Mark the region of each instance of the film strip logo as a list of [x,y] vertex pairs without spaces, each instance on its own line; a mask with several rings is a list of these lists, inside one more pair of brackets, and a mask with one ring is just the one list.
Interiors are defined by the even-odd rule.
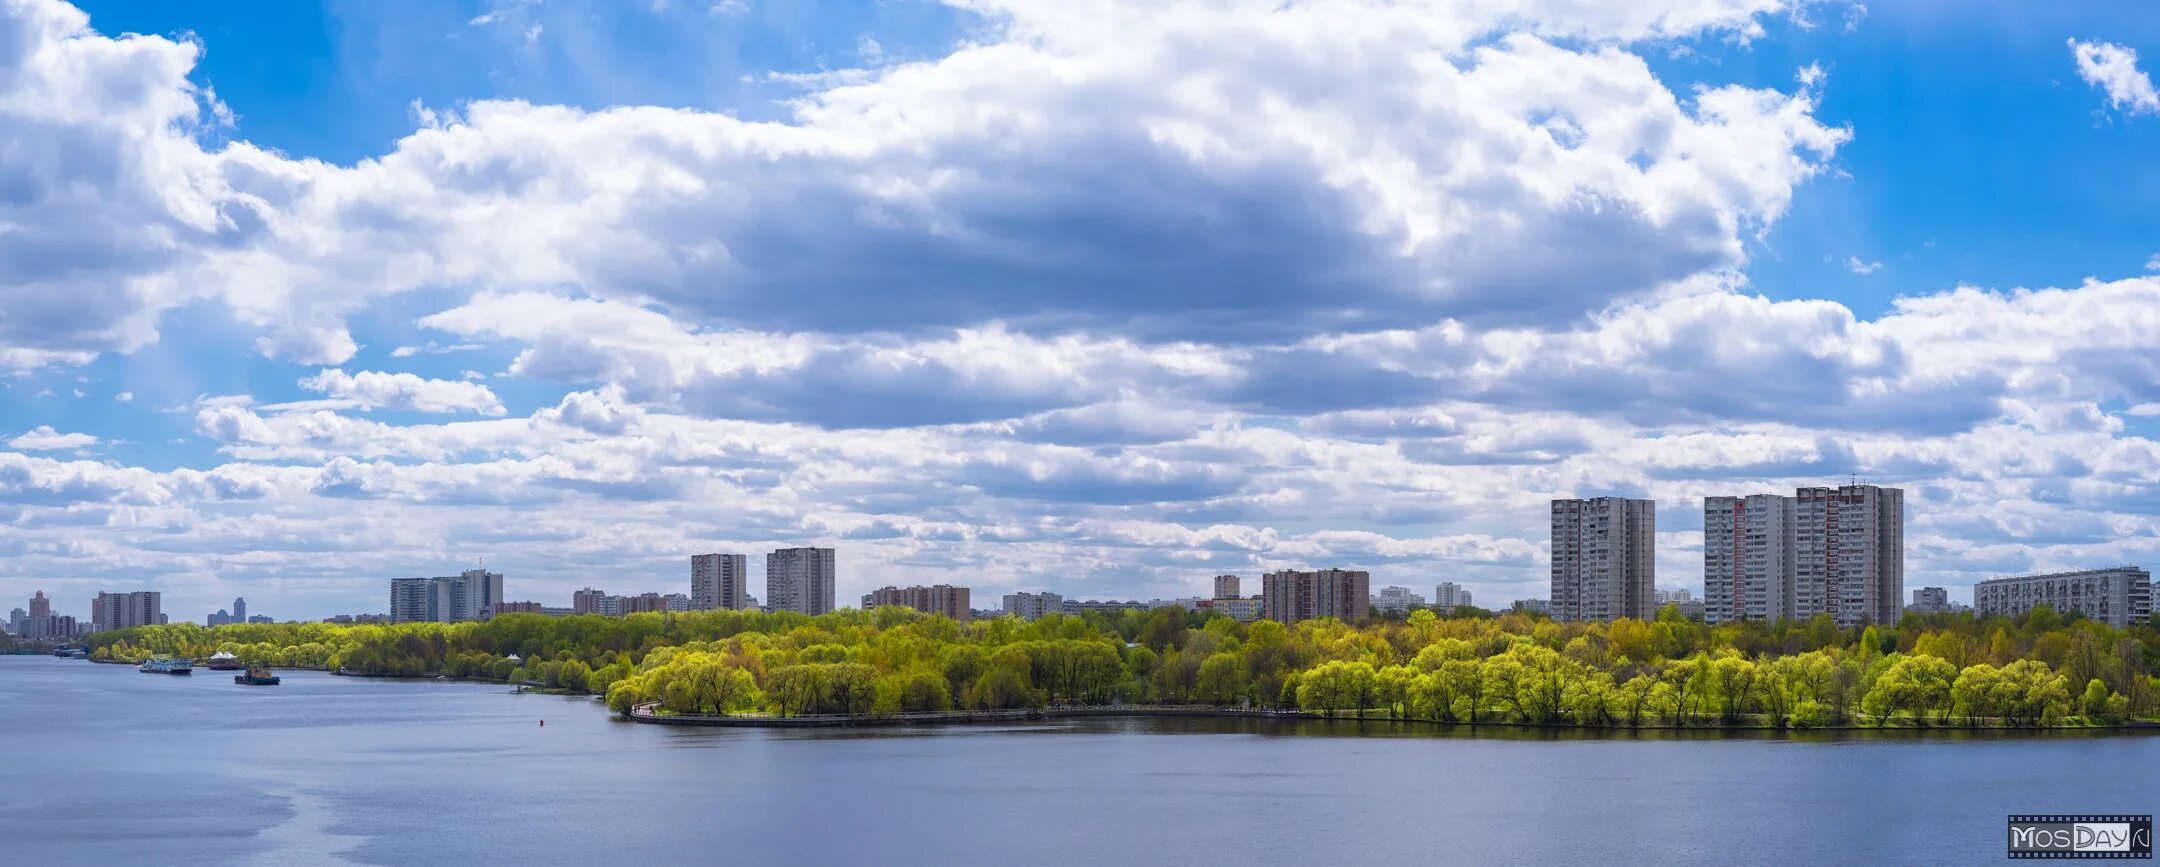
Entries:
[[2108,814],[2020,814],[2008,816],[2008,859],[2143,859],[2152,860],[2152,815]]

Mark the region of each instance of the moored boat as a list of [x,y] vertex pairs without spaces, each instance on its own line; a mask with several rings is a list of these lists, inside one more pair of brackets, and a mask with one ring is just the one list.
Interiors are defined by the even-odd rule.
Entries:
[[211,670],[227,670],[236,671],[245,670],[246,666],[232,653],[222,650],[213,654],[205,663],[205,667]]
[[257,666],[248,669],[242,674],[233,676],[235,684],[252,685],[278,685],[281,679],[265,667]]
[[147,658],[139,667],[139,671],[147,673],[159,673],[181,675],[188,675],[192,673],[192,660],[182,657],[177,657],[166,655]]

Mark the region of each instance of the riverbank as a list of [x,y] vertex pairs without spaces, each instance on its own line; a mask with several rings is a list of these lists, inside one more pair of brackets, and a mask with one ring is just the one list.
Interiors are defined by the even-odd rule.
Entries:
[[891,727],[1011,723],[1091,718],[1204,718],[1310,722],[1367,723],[1447,728],[1479,728],[1605,732],[1644,731],[1715,732],[1897,731],[1918,733],[1941,732],[2055,732],[2160,731],[2160,723],[2142,720],[2119,723],[2038,727],[1994,724],[1968,725],[1914,725],[1911,720],[1897,720],[1889,725],[1844,724],[1801,728],[1755,723],[1697,725],[1651,722],[1638,725],[1593,726],[1564,723],[1529,723],[1509,721],[1480,721],[1476,723],[1368,715],[1333,715],[1289,709],[1165,706],[1077,706],[1024,709],[904,713],[876,715],[804,715],[800,716],[671,714],[660,711],[654,702],[635,704],[626,718],[634,722],[660,725],[747,728]]

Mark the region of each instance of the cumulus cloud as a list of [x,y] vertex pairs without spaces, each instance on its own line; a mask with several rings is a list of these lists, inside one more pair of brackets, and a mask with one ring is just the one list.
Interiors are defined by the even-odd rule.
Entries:
[[[145,247],[83,251],[119,270],[87,286],[107,293],[75,340],[0,336],[34,351],[129,349],[154,337],[155,310],[210,292],[262,334],[257,351],[306,363],[341,364],[357,351],[343,317],[384,295],[437,286],[575,286],[749,329],[845,331],[972,326],[995,320],[1029,334],[1083,327],[1157,339],[1176,333],[1239,340],[1286,333],[1294,316],[1347,328],[1414,315],[1562,318],[1705,271],[1742,265],[1744,238],[1771,222],[1848,135],[1813,118],[1814,95],[1726,86],[1674,94],[1624,45],[1634,40],[1712,33],[1758,35],[1760,18],[1801,4],[1755,0],[1631,5],[1628,11],[1593,11],[1578,4],[1111,4],[1077,17],[1060,4],[963,2],[995,35],[937,59],[895,65],[803,95],[787,122],[746,122],[724,114],[633,107],[594,112],[513,102],[475,102],[402,139],[390,154],[347,168],[284,158],[240,144],[207,153],[186,134],[203,112],[187,77],[198,47],[153,37],[108,40],[55,0],[11,6],[34,20],[32,45],[57,43],[84,56],[64,65],[18,46],[7,60],[48,74],[18,77],[19,103],[61,105],[81,74],[125,74],[147,105],[15,126],[45,143],[79,137],[141,175],[137,186],[67,204],[98,230],[70,233]],[[17,290],[86,317],[65,287],[40,282]],[[37,247],[61,274],[74,258],[56,236]],[[146,59],[119,70],[96,58],[120,46]]]
[[2108,42],[2085,42],[2073,38],[2068,41],[2079,75],[2086,83],[2100,89],[2107,97],[2109,106],[2133,115],[2139,114],[2160,113],[2160,95],[2149,76],[2138,67],[2138,55],[2134,49]]
[[[770,78],[802,89],[776,120],[634,105],[595,111],[500,100],[415,109],[412,133],[368,160],[336,165],[265,151],[244,142],[210,148],[194,134],[222,122],[212,97],[187,82],[201,46],[159,37],[105,38],[54,0],[0,3],[0,367],[82,364],[156,340],[159,311],[193,303],[231,313],[260,357],[233,360],[291,377],[317,399],[265,404],[251,394],[174,407],[217,449],[216,466],[151,469],[0,453],[0,576],[136,572],[182,587],[273,576],[380,600],[375,577],[486,555],[521,585],[520,596],[562,598],[596,573],[663,587],[680,579],[680,553],[842,544],[850,564],[842,594],[960,572],[991,597],[997,590],[1054,587],[1072,595],[1176,596],[1219,572],[1336,563],[1465,582],[1493,600],[1539,595],[1547,499],[1625,491],[1699,510],[1699,497],[1825,482],[1851,473],[1909,487],[1915,581],[2159,554],[2160,448],[2139,431],[2160,410],[2160,280],[1915,291],[1872,313],[1824,300],[1754,295],[1744,274],[1756,246],[1852,133],[1817,115],[1821,64],[1800,69],[1793,87],[1672,86],[1642,58],[1680,38],[1750,42],[1811,5],[1787,0],[1306,2],[954,0],[972,31],[946,55],[858,49],[876,68]],[[348,369],[368,341],[433,374],[457,351],[515,356],[494,378]],[[516,415],[482,380],[563,395]],[[511,49],[532,24],[513,3],[486,10]],[[1682,584],[1694,530],[1668,527],[1665,552]],[[367,412],[475,414],[417,421]]]
[[1864,261],[1856,256],[1849,257],[1845,265],[1852,273],[1865,276],[1875,273],[1883,267],[1881,261]]
[[323,393],[337,403],[365,410],[396,410],[431,413],[470,412],[485,415],[501,415],[506,411],[497,396],[484,385],[465,381],[427,379],[408,373],[390,373],[375,371],[346,372],[340,369],[326,369],[298,381],[302,388]]
[[8,444],[11,448],[27,451],[60,450],[80,449],[99,444],[99,437],[83,433],[60,433],[49,425],[40,425],[10,440]]

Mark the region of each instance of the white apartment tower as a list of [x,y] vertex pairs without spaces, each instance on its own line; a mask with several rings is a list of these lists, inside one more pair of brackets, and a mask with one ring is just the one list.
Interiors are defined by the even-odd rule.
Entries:
[[795,611],[812,615],[827,613],[835,609],[835,548],[802,547],[777,550],[768,554],[766,571],[767,603],[774,611]]
[[712,553],[691,556],[691,607],[695,610],[740,610],[748,607],[746,556],[742,554]]
[[1458,607],[1472,605],[1472,593],[1455,582],[1442,582],[1436,585],[1433,605],[1442,611],[1451,611]]
[[1795,543],[1794,499],[1770,493],[1740,497],[1715,496],[1704,499],[1704,620],[1712,625],[1745,620],[1772,622],[1791,617],[1796,562],[1794,557]]
[[1551,501],[1551,616],[1560,621],[1607,621],[1622,618],[1650,619],[1655,613],[1652,597],[1655,587],[1655,503],[1651,500],[1602,497],[1587,499],[1558,499]]

